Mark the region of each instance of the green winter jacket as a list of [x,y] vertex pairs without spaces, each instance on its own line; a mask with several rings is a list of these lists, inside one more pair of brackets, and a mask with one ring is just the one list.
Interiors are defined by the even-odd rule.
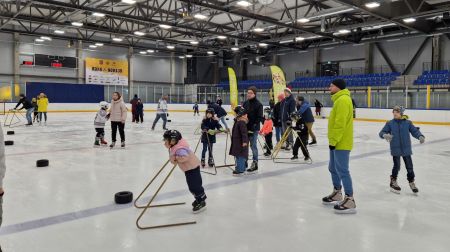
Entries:
[[333,107],[331,111],[328,122],[328,133],[329,145],[336,147],[336,150],[352,150],[353,144],[353,107],[349,89],[344,89],[332,95]]

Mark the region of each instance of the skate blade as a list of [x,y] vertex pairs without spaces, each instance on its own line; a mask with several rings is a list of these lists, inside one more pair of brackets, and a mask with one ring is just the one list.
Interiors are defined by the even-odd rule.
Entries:
[[207,206],[204,207],[196,211],[193,211],[193,214],[197,214],[202,212],[206,210]]
[[245,175],[244,171],[243,173],[237,174],[232,174],[233,177],[241,177]]
[[351,209],[341,210],[336,210],[335,208],[335,213],[338,214],[356,214],[357,212],[355,208]]
[[402,191],[398,191],[392,188],[391,187],[390,191],[395,194],[400,194],[401,192]]
[[322,204],[326,206],[334,206],[340,203],[340,201],[326,202],[322,201]]

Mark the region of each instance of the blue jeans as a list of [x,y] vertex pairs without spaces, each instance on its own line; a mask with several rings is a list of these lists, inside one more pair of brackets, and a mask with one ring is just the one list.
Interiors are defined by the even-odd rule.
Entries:
[[26,118],[28,122],[28,124],[32,124],[32,115],[34,111],[34,107],[27,109],[26,112]]
[[158,113],[157,112],[156,117],[153,123],[152,128],[153,129],[154,129],[156,124],[159,120],[161,117],[163,121],[163,129],[166,129],[167,118],[166,113]]
[[254,161],[258,161],[258,131],[260,130],[255,130],[255,131],[250,137],[249,135],[250,141],[250,147],[252,151],[252,156],[253,156],[252,160]]
[[281,137],[281,131],[282,131],[281,127],[275,127],[275,134],[277,143],[280,141]]
[[[407,178],[409,182],[414,182],[415,178],[415,175],[413,169],[413,165],[411,156],[404,156],[401,158],[403,158],[407,172]],[[394,164],[392,171],[392,177],[397,178],[400,169],[401,163],[401,161],[400,156],[393,156],[393,160]]]
[[228,131],[229,128],[226,122],[226,116],[224,116],[220,118],[221,123],[224,125],[225,129],[227,129]]
[[246,166],[247,158],[239,156],[236,156],[235,163],[236,161],[236,171],[239,172],[245,172],[246,168]]
[[206,152],[208,151],[209,153],[208,155],[211,160],[212,156],[213,143],[207,144],[209,143],[206,142],[202,143],[203,145],[201,158],[204,159],[205,159]]
[[329,170],[331,174],[333,185],[335,189],[340,189],[343,184],[345,194],[349,196],[353,196],[352,179],[349,170],[349,159],[350,151],[344,150],[330,150]]

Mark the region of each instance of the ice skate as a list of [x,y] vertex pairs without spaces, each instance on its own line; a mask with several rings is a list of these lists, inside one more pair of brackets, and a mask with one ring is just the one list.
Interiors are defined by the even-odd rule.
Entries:
[[196,201],[193,202],[193,210],[192,208],[193,213],[198,213],[203,211],[206,210],[206,203],[204,200],[200,202]]
[[247,168],[247,173],[251,174],[254,173],[258,172],[258,161],[253,161],[250,168],[248,170]]
[[100,142],[99,138],[96,138],[94,143],[94,147],[100,147]]
[[307,162],[311,160],[312,159],[308,156],[306,156],[305,158],[304,156],[304,161]]
[[398,184],[397,181],[397,179],[391,176],[390,187],[390,191],[397,194],[400,194],[401,190],[401,189]]
[[241,172],[234,170],[232,174],[233,176],[238,177],[242,176],[246,173],[245,172]]
[[409,185],[413,193],[417,194],[419,191],[417,187],[415,186],[415,182],[413,181],[414,182],[410,182]]
[[107,146],[108,143],[102,138],[100,140],[100,144],[103,146]]
[[201,160],[201,164],[202,168],[204,168],[206,164],[205,165],[205,160],[203,157]]
[[209,158],[208,162],[208,166],[210,167],[214,167],[215,163],[214,165],[214,161],[213,158]]
[[289,160],[291,160],[293,161],[298,160],[298,156],[296,155],[295,155]]
[[317,145],[317,141],[315,140],[313,140],[313,141],[308,144],[310,145]]
[[264,153],[264,156],[267,157],[271,156],[271,152],[269,151],[268,151]]
[[125,141],[122,141],[121,144],[121,148],[125,148]]
[[334,189],[332,193],[329,195],[323,198],[322,199],[322,203],[326,205],[334,205],[338,202],[342,201],[343,199],[342,193],[340,189],[338,190]]
[[111,149],[115,147],[115,142],[112,142],[109,147],[111,148]]
[[346,195],[343,201],[340,202],[334,206],[335,213],[340,214],[352,214],[356,213],[356,205],[353,197],[352,197]]

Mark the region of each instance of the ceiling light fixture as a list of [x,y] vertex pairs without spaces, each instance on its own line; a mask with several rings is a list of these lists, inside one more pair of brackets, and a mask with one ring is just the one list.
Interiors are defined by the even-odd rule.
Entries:
[[259,32],[257,33],[262,32],[264,31],[264,28],[258,27],[259,28],[254,28],[253,31],[255,32]]
[[147,51],[140,51],[140,54],[145,55],[147,54]]
[[103,43],[95,43],[95,45],[100,47],[104,45]]
[[303,41],[306,39],[303,37],[297,37],[296,36],[295,41]]
[[154,53],[156,51],[152,49],[148,49],[147,52],[150,53]]
[[310,22],[310,19],[306,18],[301,18],[297,20],[298,22],[302,23],[306,23]]
[[128,4],[132,5],[130,4],[134,4],[137,2],[134,0],[121,0],[122,3]]
[[105,17],[105,14],[104,13],[94,12],[92,15],[96,17]]
[[180,59],[184,59],[186,57],[182,56],[179,56]]
[[138,36],[143,36],[146,34],[143,32],[139,31],[135,31],[134,34]]
[[259,43],[259,46],[262,47],[266,47],[269,45],[266,43]]
[[113,41],[118,42],[122,42],[123,40],[124,39],[117,37],[112,38]]
[[98,47],[95,45],[89,45],[89,48],[93,48],[94,49]]
[[244,0],[240,0],[242,1],[238,1],[237,4],[238,5],[242,7],[248,7],[252,5],[253,4],[249,2]]
[[237,47],[232,47],[231,50],[234,51],[239,51],[239,48]]
[[164,24],[159,24],[159,27],[163,29],[168,29],[172,28],[172,26]]
[[351,31],[347,29],[342,29],[338,31],[340,35],[341,34],[346,34],[351,33]]
[[368,2],[370,3],[366,3],[365,6],[370,9],[376,8],[380,6],[380,3],[378,2]]
[[188,54],[187,53],[186,58],[192,58],[194,56],[192,55]]
[[55,30],[54,33],[57,34],[63,34],[66,32],[63,30]]
[[72,24],[71,22],[72,26],[81,27],[83,26],[83,23],[79,22],[72,22]]
[[190,41],[190,44],[194,45],[198,45],[200,43],[197,41]]
[[203,20],[207,18],[207,16],[199,13],[197,14],[196,15],[195,13],[194,18],[201,20]]
[[407,18],[403,19],[403,22],[408,23],[412,23],[416,21],[416,19],[411,17],[412,18]]
[[215,53],[212,51],[207,51],[208,56],[209,55],[213,55]]
[[217,37],[217,38],[223,40],[227,38],[226,36],[220,35],[218,36]]
[[44,40],[39,38],[34,40],[36,41],[34,42],[44,42]]
[[175,48],[175,46],[171,45],[167,45],[166,48],[171,50]]
[[50,41],[53,39],[47,36],[41,36],[40,39]]

